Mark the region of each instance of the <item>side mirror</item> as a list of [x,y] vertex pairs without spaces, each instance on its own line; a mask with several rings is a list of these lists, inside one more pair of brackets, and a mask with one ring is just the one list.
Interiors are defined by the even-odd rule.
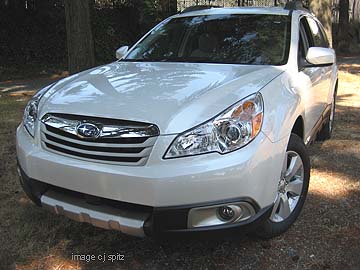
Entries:
[[124,46],[120,47],[118,50],[117,48],[116,54],[116,58],[120,60],[121,59],[125,56],[129,49],[129,46]]
[[310,47],[307,52],[306,59],[309,63],[315,66],[324,65],[331,65],[335,63],[336,56],[334,50],[329,48],[315,47]]

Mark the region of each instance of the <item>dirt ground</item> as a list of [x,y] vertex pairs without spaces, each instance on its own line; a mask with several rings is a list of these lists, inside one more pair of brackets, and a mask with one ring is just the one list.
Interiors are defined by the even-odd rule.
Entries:
[[[312,169],[309,195],[302,213],[297,221],[288,232],[276,238],[266,241],[250,236],[232,240],[203,240],[160,243],[150,239],[139,239],[123,235],[113,231],[107,231],[51,214],[33,205],[27,198],[20,187],[16,170],[15,128],[21,120],[24,106],[32,89],[26,86],[20,89],[10,88],[17,85],[24,85],[24,81],[18,81],[13,84],[0,83],[0,265],[0,269],[201,269],[360,269],[360,60],[353,58],[344,58],[340,67],[338,98],[335,129],[332,139],[323,143],[318,142],[310,147]],[[90,255],[125,255],[112,257],[115,261],[95,261],[89,262],[72,260],[73,254]],[[30,86],[38,83],[33,81]]]

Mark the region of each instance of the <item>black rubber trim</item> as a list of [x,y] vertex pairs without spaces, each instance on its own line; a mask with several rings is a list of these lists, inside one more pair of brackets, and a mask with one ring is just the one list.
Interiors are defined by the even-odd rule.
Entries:
[[20,173],[20,183],[23,189],[26,194],[37,206],[41,206],[41,204],[40,197],[49,189],[49,185],[45,183],[32,179],[29,178],[23,170],[19,164],[18,160],[17,162]]
[[[152,221],[146,222],[144,226],[144,230],[147,235],[150,235],[155,238],[164,239],[180,238],[181,239],[189,238],[193,239],[198,237],[201,238],[211,239],[216,238],[222,238],[230,236],[231,238],[240,237],[245,235],[254,231],[270,217],[273,206],[274,205],[270,205],[258,211],[254,216],[247,220],[243,221],[239,223],[222,225],[202,227],[201,228],[181,229],[164,229],[160,230],[157,223],[147,224]],[[175,213],[182,214],[176,210],[173,214],[175,217]],[[150,233],[148,227],[153,229]]]
[[301,69],[299,70],[303,70],[309,68],[314,68],[329,67],[333,65],[334,65],[334,63],[322,64],[312,64],[306,61],[308,60],[305,59],[304,63],[301,64],[299,68]]
[[257,212],[260,208],[257,202],[251,198],[249,197],[236,197],[238,198],[233,198],[229,199],[219,200],[208,202],[195,203],[183,205],[175,206],[160,207],[156,207],[155,210],[160,212],[163,211],[168,211],[184,209],[188,209],[200,207],[216,205],[221,204],[231,203],[238,202],[247,202],[251,204]]
[[214,226],[210,226],[195,228],[190,229],[174,230],[170,230],[167,232],[179,232],[177,233],[186,232],[195,232],[212,231],[228,229],[235,228],[247,225],[252,223],[258,218],[264,214],[270,209],[271,210],[272,209],[272,205],[262,209],[256,214],[251,218],[240,223],[236,224],[230,224]]
[[215,230],[220,228],[219,226],[209,227],[205,229],[195,230],[197,229],[187,229],[188,218],[188,214],[190,209],[200,207],[238,202],[246,202],[252,205],[257,213],[260,211],[259,205],[252,199],[248,197],[242,197],[238,198],[234,198],[230,199],[207,202],[177,206],[163,207],[155,207],[153,214],[150,220],[148,220],[146,226],[153,229],[151,232],[146,232],[156,236],[164,234],[164,233],[187,232],[191,232],[207,230]]

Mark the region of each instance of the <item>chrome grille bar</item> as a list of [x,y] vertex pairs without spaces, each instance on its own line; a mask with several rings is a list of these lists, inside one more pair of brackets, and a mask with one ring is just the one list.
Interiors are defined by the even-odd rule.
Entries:
[[[159,129],[155,125],[151,124],[145,124],[139,125],[139,122],[133,122],[137,124],[129,125],[114,125],[104,124],[96,120],[85,120],[90,118],[85,116],[82,119],[80,116],[79,120],[70,119],[62,118],[58,116],[50,114],[46,114],[42,119],[42,122],[47,126],[55,129],[60,130],[72,135],[79,136],[77,128],[80,124],[85,122],[92,123],[96,124],[101,130],[99,138],[146,138],[160,135],[159,134]],[[97,117],[92,119],[98,119]]]

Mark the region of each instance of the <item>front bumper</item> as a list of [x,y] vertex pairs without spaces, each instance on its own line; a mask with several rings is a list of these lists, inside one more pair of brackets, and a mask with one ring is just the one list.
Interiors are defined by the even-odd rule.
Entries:
[[[97,198],[127,207],[140,212],[143,234],[152,235],[167,233],[200,232],[210,229],[220,231],[226,228],[231,229],[232,225],[195,228],[188,229],[187,224],[187,216],[190,209],[199,206],[206,206],[222,202],[249,201],[256,210],[256,214],[250,219],[233,225],[237,227],[255,222],[268,213],[275,198],[278,180],[280,176],[282,161],[287,142],[286,140],[273,143],[261,132],[252,143],[241,149],[225,155],[214,153],[204,155],[166,160],[161,159],[166,150],[176,135],[159,136],[148,160],[144,166],[122,166],[86,161],[50,152],[42,148],[38,133],[34,139],[29,136],[21,124],[17,131],[17,154],[19,167],[21,167],[23,182],[35,183],[36,188],[27,193],[37,204],[41,205],[52,200],[41,200],[42,196],[50,189],[64,190]],[[74,218],[74,212],[77,220],[91,223],[99,227],[97,219],[82,214],[84,206],[79,206],[71,212],[62,210],[56,204],[51,206],[54,211]],[[107,228],[112,229],[111,225],[100,225]],[[124,214],[118,213],[118,216],[125,217]],[[119,221],[120,226],[125,223]],[[105,210],[97,212],[105,213]],[[146,215],[142,215],[144,209]]]
[[[267,207],[261,209],[254,201],[249,198],[239,198],[235,200],[227,200],[212,202],[205,205],[201,204],[177,206],[175,207],[150,207],[108,200],[84,194],[63,189],[29,178],[19,166],[20,182],[25,192],[34,203],[47,209],[57,214],[62,215],[79,222],[85,222],[101,228],[121,231],[123,233],[139,237],[152,236],[158,238],[168,237],[201,236],[207,235],[210,231],[212,237],[216,235],[223,236],[227,234],[236,235],[241,235],[253,231],[264,221],[269,218],[272,208],[272,204]],[[245,202],[251,204],[257,212],[250,218],[242,222],[231,224],[193,228],[187,228],[189,210],[197,207],[217,205],[235,202]]]

